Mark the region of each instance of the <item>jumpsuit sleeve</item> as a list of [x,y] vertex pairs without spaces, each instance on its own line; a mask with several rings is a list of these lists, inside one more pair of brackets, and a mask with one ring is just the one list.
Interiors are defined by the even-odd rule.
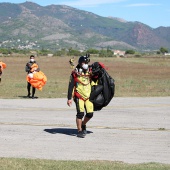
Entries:
[[25,67],[25,71],[28,72],[30,72],[30,67],[31,67],[29,63],[27,63]]
[[72,74],[70,77],[68,88],[68,92],[67,96],[68,100],[71,100],[72,98],[72,94],[74,86],[74,79]]

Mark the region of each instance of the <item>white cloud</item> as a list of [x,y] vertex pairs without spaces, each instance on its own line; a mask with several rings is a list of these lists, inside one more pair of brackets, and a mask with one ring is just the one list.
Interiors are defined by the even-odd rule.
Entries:
[[136,7],[149,6],[160,6],[162,4],[158,4],[144,3],[140,3],[136,4],[130,4],[126,6],[129,7]]
[[71,1],[65,1],[61,3],[69,6],[80,7],[91,6],[95,6],[103,4],[109,4],[116,3],[124,1],[127,1],[125,0],[77,0],[73,1],[69,2]]

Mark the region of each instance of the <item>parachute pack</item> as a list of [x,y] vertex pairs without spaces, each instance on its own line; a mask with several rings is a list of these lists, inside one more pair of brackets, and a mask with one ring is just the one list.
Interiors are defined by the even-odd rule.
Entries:
[[0,61],[0,69],[1,71],[6,68],[6,64],[4,62]]
[[38,69],[38,65],[34,63],[31,67],[31,72],[33,73],[29,73],[26,77],[26,79],[31,85],[39,90],[42,90],[42,87],[46,84],[47,80],[47,78],[43,72],[41,71],[33,71]]
[[109,104],[111,100],[114,96],[115,90],[115,85],[114,80],[108,73],[105,69],[103,63],[97,62],[96,62],[91,65],[91,66],[93,77],[93,81],[97,82],[97,85],[92,86],[92,91],[89,99],[94,105],[94,111],[98,111]]

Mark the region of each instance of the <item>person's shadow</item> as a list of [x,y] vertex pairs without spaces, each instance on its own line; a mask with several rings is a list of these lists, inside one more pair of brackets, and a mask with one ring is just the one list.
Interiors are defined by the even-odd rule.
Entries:
[[[26,96],[17,96],[20,98],[28,99],[32,99],[31,95],[30,97]],[[36,97],[35,95],[34,99],[38,99],[37,95]]]
[[[63,134],[73,136],[77,136],[77,129],[62,128],[54,128],[52,129],[44,129],[44,131],[52,134]],[[92,131],[88,131],[87,129],[87,134],[94,133]]]

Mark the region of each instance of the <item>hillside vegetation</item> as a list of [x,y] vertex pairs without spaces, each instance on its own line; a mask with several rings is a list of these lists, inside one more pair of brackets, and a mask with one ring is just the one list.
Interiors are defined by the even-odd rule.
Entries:
[[112,17],[102,17],[87,11],[79,10],[78,9],[63,5],[50,5],[44,7],[34,3],[28,1],[20,4],[4,3],[0,3],[0,40],[1,38],[0,47],[11,48],[29,49],[27,48],[36,49],[42,49],[42,48],[55,50],[65,48],[72,48],[81,50],[85,50],[89,48],[95,48],[99,49],[102,48],[123,49],[152,50],[157,50],[162,46],[168,48],[170,47],[170,27],[161,27],[154,29],[142,23],[138,22],[130,22],[122,20]]

